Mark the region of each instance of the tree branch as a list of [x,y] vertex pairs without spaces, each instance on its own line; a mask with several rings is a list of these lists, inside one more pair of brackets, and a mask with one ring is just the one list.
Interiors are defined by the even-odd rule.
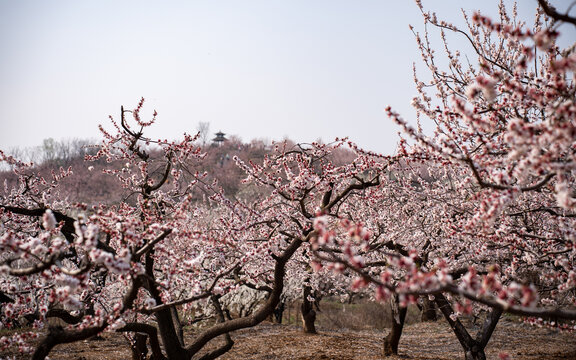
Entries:
[[557,20],[565,22],[570,23],[576,26],[576,17],[569,16],[566,12],[566,14],[562,14],[558,13],[556,9],[552,6],[549,4],[547,0],[538,0],[539,5],[541,6],[546,15],[547,15],[555,20]]
[[264,305],[250,316],[239,318],[222,323],[217,324],[200,333],[193,343],[187,348],[187,352],[191,356],[195,354],[201,349],[212,339],[223,334],[236,330],[257,325],[268,317],[274,310],[279,302],[284,286],[284,279],[286,263],[296,251],[305,241],[309,241],[310,233],[308,233],[305,239],[297,239],[293,240],[276,262],[274,273],[274,283],[273,290]]

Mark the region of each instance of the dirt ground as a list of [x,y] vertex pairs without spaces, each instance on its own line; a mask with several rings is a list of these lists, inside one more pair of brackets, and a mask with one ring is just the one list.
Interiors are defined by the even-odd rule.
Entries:
[[[266,325],[254,338],[251,332],[236,334],[236,346],[222,359],[251,359],[255,360],[274,359],[343,359],[341,360],[362,359],[370,360],[381,359],[382,340],[386,332],[372,330],[358,331],[322,331],[317,335],[304,335],[296,326],[288,327]],[[546,359],[550,360],[563,359],[576,359],[576,335],[530,327],[517,323],[501,323],[489,344],[486,355],[490,359],[498,359],[501,352],[507,352],[511,359]],[[443,321],[433,323],[423,323],[406,326],[399,348],[399,356],[388,359],[450,360],[463,358],[461,347],[448,326]]]
[[[304,335],[297,326],[265,323],[255,328],[239,331],[233,334],[235,344],[232,350],[221,358],[226,360],[247,359],[255,360],[290,359],[337,359],[341,360],[362,359],[381,359],[381,343],[387,331],[373,330],[332,330],[320,328],[317,335]],[[499,359],[499,353],[505,352],[513,359],[544,359],[548,360],[567,359],[576,359],[576,334],[528,326],[513,320],[503,320],[499,324],[488,346],[487,353],[488,359]],[[450,360],[463,358],[462,350],[455,337],[444,321],[433,323],[420,323],[407,326],[402,337],[398,356],[388,359]],[[105,334],[104,339],[98,340],[89,340],[74,344],[62,345],[55,348],[51,354],[50,359],[75,360],[120,360],[131,358],[127,341],[122,334]],[[23,360],[28,357],[16,357]],[[0,354],[1,359],[7,354]]]

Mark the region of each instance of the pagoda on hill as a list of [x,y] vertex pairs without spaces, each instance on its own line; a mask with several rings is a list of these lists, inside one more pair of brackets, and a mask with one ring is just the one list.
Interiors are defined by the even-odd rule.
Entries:
[[224,141],[229,140],[225,138],[225,133],[224,133],[220,131],[214,134],[217,136],[213,139],[212,138],[213,144],[213,145],[220,146]]

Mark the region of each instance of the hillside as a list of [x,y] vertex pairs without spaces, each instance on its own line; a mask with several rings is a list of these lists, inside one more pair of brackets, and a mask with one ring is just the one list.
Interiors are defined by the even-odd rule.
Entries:
[[[33,159],[35,165],[29,170],[38,172],[49,182],[53,171],[58,172],[60,168],[72,170],[73,175],[62,180],[59,192],[60,199],[68,199],[90,205],[106,204],[121,201],[130,201],[131,194],[120,187],[119,183],[109,174],[103,173],[103,169],[108,165],[104,160],[92,161],[85,161],[86,155],[93,155],[98,151],[97,142],[85,140],[65,141],[58,142],[50,139],[42,146],[24,151],[18,151],[13,155],[18,159],[19,155],[27,159]],[[232,137],[219,145],[208,145],[201,148],[206,157],[202,161],[186,164],[189,174],[204,173],[203,182],[211,185],[215,180],[226,196],[234,198],[250,199],[256,196],[260,190],[251,185],[242,184],[242,180],[246,175],[233,159],[236,157],[246,163],[262,163],[265,156],[271,152],[273,145],[267,144],[261,140],[254,140],[246,144],[236,137]],[[0,171],[0,184],[6,183],[8,188],[12,187],[17,178],[10,170]],[[337,149],[334,156],[342,163],[353,158],[353,153],[346,149]],[[148,151],[152,158],[161,157],[157,150],[150,146]],[[290,140],[286,140],[286,147],[290,149],[299,146]],[[159,174],[163,169],[163,164],[159,164],[156,170]],[[197,199],[201,200],[205,194],[197,192]],[[121,168],[122,164],[116,164],[115,168]],[[46,143],[51,144],[48,148]]]

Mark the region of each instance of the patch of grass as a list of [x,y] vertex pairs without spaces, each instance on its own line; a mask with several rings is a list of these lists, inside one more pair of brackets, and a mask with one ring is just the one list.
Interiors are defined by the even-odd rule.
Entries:
[[[324,299],[320,304],[320,310],[317,314],[317,319],[316,324],[319,328],[326,329],[350,329],[354,330],[371,329],[382,330],[386,328],[390,328],[392,317],[389,305],[373,302],[362,302],[349,304],[340,302],[332,299]],[[294,303],[284,314],[284,322],[288,324],[300,324],[301,320],[299,310],[299,303]],[[409,306],[406,322],[408,324],[416,323],[420,321],[420,312],[416,306]]]

